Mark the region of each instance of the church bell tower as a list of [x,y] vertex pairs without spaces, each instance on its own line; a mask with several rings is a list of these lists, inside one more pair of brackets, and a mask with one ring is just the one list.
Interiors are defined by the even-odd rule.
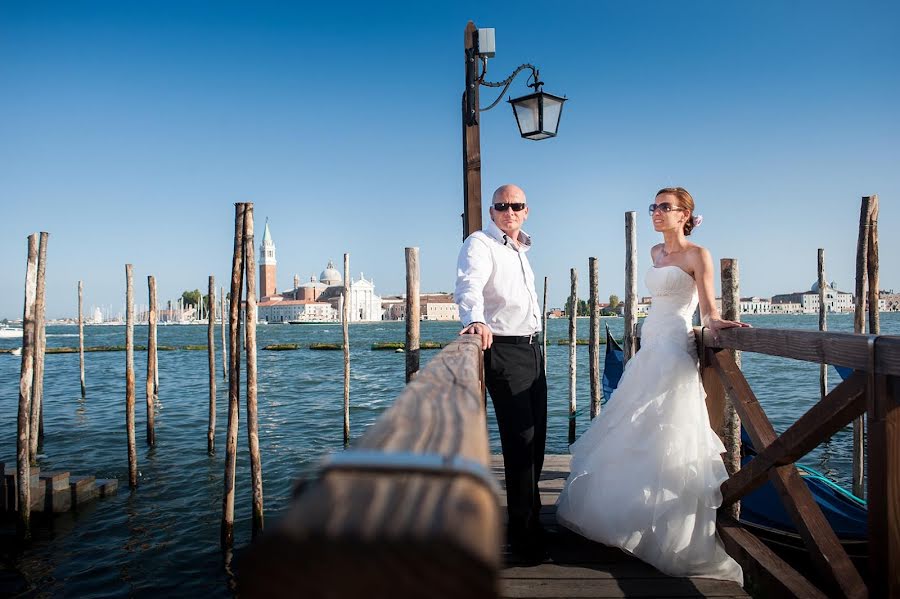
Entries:
[[260,299],[266,297],[272,296],[277,293],[276,284],[276,270],[275,245],[271,236],[267,218],[263,239],[260,245],[259,270],[259,293]]

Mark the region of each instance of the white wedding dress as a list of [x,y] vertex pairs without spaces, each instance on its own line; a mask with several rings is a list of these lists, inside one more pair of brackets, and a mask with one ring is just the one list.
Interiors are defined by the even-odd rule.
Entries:
[[716,533],[716,510],[722,501],[720,485],[728,477],[720,455],[725,447],[710,427],[690,321],[698,302],[695,280],[678,266],[652,267],[645,278],[653,297],[650,313],[642,323],[641,350],[628,362],[615,393],[589,428],[571,447],[571,473],[557,503],[557,517],[560,524],[592,540],[627,551],[669,575],[707,577],[743,583],[742,569],[726,552]]

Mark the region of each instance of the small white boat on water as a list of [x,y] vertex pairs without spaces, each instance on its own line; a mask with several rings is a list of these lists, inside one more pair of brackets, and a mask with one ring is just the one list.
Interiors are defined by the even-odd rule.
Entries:
[[20,328],[16,328],[10,327],[6,325],[0,325],[0,338],[21,338],[23,335],[23,330]]
[[10,351],[11,355],[16,356],[20,356],[22,351],[22,347],[16,347],[18,348],[14,348]]

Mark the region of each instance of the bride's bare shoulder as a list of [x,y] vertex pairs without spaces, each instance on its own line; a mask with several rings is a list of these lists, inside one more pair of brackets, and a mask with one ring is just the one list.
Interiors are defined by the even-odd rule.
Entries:
[[655,263],[659,254],[662,250],[664,246],[664,243],[658,243],[651,247],[650,252],[652,261]]

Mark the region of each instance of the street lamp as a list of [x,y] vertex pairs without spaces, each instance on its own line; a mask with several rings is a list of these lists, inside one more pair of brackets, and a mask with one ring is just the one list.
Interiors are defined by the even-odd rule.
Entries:
[[[544,83],[540,81],[538,68],[530,64],[522,64],[505,80],[498,82],[485,81],[488,58],[495,56],[494,29],[477,29],[470,20],[465,31],[466,84],[462,105],[464,186],[463,240],[473,232],[481,229],[481,173],[479,112],[490,110],[498,104],[517,75],[524,70],[530,70],[531,74],[526,85],[534,90],[532,94],[509,100],[522,138],[535,141],[557,136],[562,107],[567,98],[547,93],[542,90]],[[503,88],[495,101],[485,108],[479,108],[479,91],[481,86]]]

